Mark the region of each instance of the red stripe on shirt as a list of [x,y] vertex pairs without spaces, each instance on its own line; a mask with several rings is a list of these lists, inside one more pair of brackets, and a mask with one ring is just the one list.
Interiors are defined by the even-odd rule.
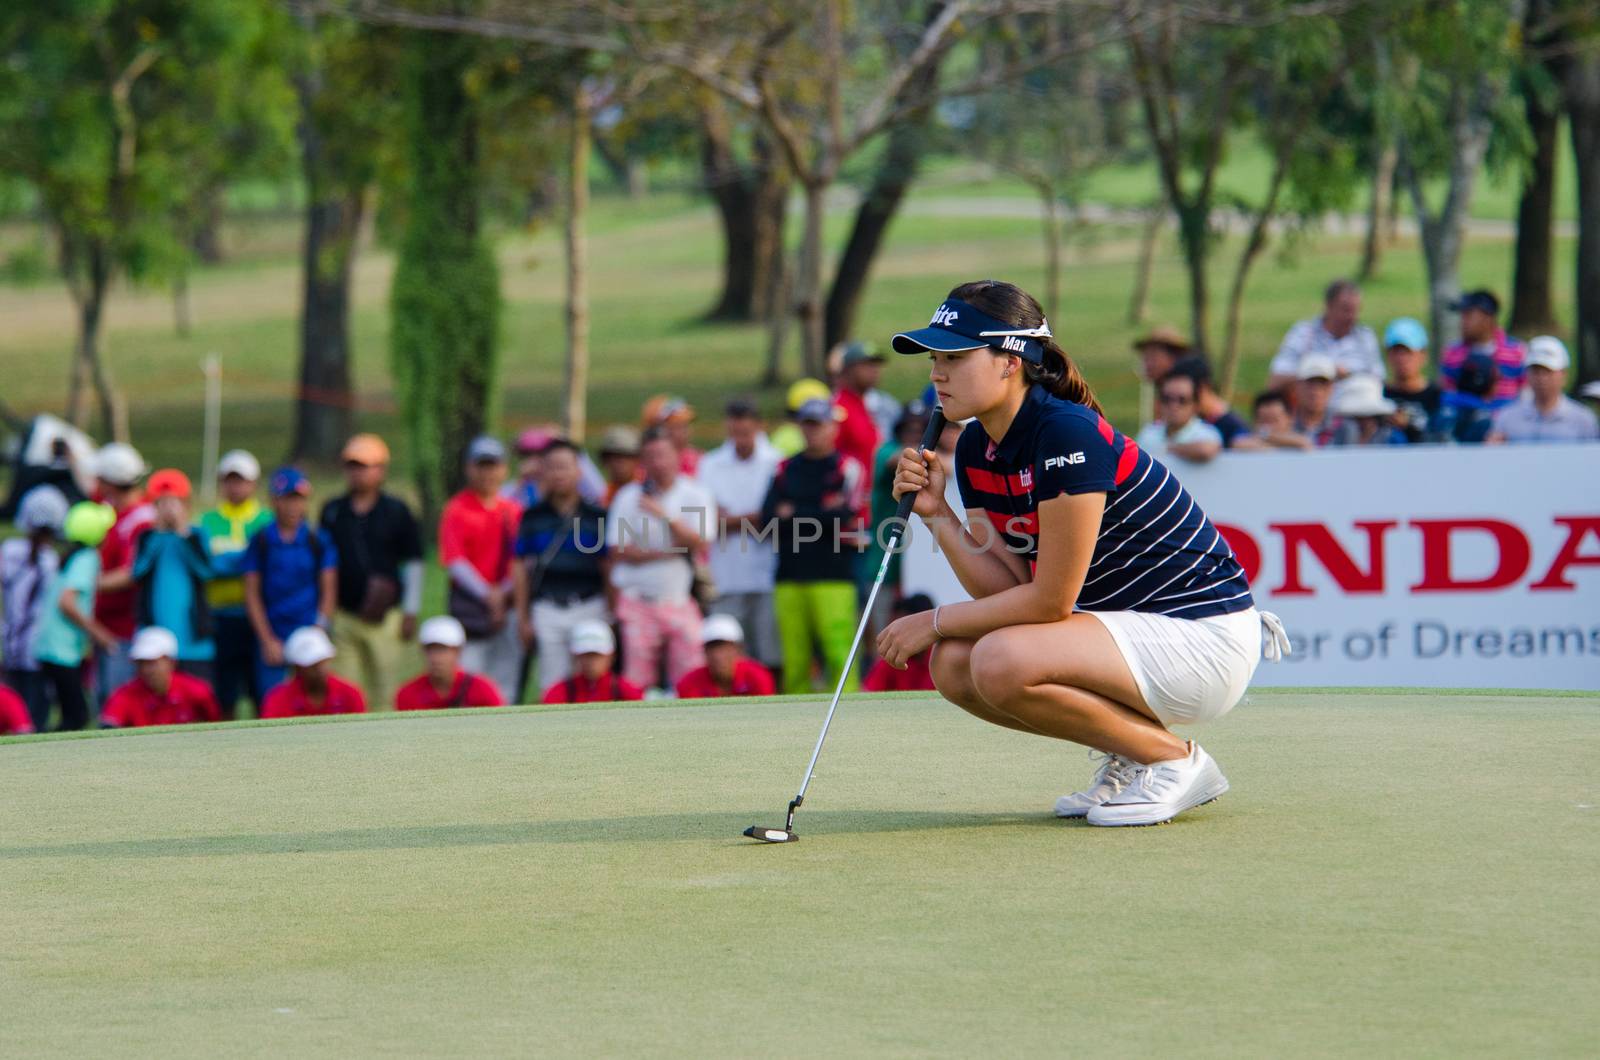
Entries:
[[977,468],[964,469],[968,477],[969,482],[975,489],[994,494],[1025,494],[1031,491],[1023,482],[1020,474],[1003,475]]
[[1097,426],[1100,433],[1107,443],[1113,443],[1114,439],[1115,431],[1106,419],[1102,416],[1097,416]]
[[1125,443],[1114,476],[1114,484],[1120,486],[1131,474],[1136,464],[1139,451],[1133,439],[1124,437]]
[[1037,535],[1039,530],[1039,518],[1037,512],[1032,512],[1022,515],[1013,515],[1009,513],[996,512],[984,509],[985,514],[993,526],[1002,533]]

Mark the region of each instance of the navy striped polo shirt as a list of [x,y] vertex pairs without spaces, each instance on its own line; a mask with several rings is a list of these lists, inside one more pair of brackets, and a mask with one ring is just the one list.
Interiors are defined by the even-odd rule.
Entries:
[[1106,505],[1092,559],[1076,604],[1076,610],[1145,612],[1194,619],[1239,612],[1254,606],[1248,582],[1228,543],[1170,470],[1088,407],[1056,397],[1038,385],[1032,386],[1001,443],[994,444],[976,420],[966,426],[956,448],[957,481],[965,509],[981,509],[1014,550],[1037,563],[1038,504],[1062,494],[1105,492]]

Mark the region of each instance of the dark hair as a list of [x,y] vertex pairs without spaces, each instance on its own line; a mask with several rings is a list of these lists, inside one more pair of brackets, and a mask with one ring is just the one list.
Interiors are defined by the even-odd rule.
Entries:
[[1176,362],[1168,373],[1158,383],[1174,376],[1183,376],[1193,380],[1197,394],[1200,389],[1213,386],[1213,375],[1207,359],[1202,355],[1191,355],[1183,358]]
[[639,445],[641,450],[646,445],[658,441],[664,441],[676,446],[670,434],[662,424],[645,429],[641,436]]
[[1173,381],[1187,381],[1191,383],[1191,396],[1197,398],[1200,390],[1200,382],[1196,376],[1188,372],[1174,370],[1162,376],[1155,386],[1158,394],[1164,392],[1166,386]]
[[892,612],[897,615],[906,616],[926,612],[933,609],[934,604],[930,596],[925,593],[914,593],[901,598],[893,603]]
[[1252,403],[1252,412],[1257,414],[1264,405],[1275,403],[1283,405],[1287,410],[1290,406],[1288,399],[1284,392],[1280,389],[1270,389],[1257,394]]
[[[1044,314],[1037,300],[1012,283],[995,280],[981,280],[958,285],[949,293],[948,298],[965,302],[989,316],[1021,329],[1037,327],[1044,322]],[[1029,383],[1041,385],[1054,396],[1084,405],[1103,415],[1102,409],[1089,386],[1068,355],[1052,338],[1039,339],[1044,348],[1043,362],[1037,365],[1024,360],[1024,376]]]
[[578,445],[569,439],[562,437],[557,437],[552,439],[538,451],[539,456],[547,456],[556,452],[562,451],[571,452],[576,459],[581,451]]
[[1340,278],[1334,280],[1327,285],[1324,292],[1324,303],[1328,304],[1344,294],[1353,293],[1359,294],[1360,288],[1356,282],[1347,278]]

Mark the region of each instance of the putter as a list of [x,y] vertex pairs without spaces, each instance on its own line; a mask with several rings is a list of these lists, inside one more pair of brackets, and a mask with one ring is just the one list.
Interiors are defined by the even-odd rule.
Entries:
[[[877,595],[886,577],[890,561],[906,531],[916,493],[908,492],[900,498],[883,558],[863,608],[856,632],[837,684],[819,736],[809,761],[797,795],[789,802],[784,826],[780,829],[754,825],[744,831],[742,835],[767,843],[784,843],[798,841],[799,837],[792,828],[796,811],[801,807],[842,693],[846,679],[852,667]],[[934,449],[945,426],[945,417],[941,407],[934,406],[918,451]]]

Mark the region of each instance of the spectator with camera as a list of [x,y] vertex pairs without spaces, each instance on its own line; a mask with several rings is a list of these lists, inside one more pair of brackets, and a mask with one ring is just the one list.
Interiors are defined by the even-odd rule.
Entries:
[[1523,343],[1506,335],[1498,324],[1499,300],[1490,290],[1479,289],[1468,292],[1450,304],[1450,308],[1460,314],[1461,341],[1449,347],[1441,357],[1440,384],[1448,399],[1454,394],[1456,408],[1470,410],[1501,408],[1517,398],[1526,382],[1526,349]]
[[1389,370],[1388,380],[1383,387],[1382,396],[1397,405],[1391,421],[1404,435],[1407,441],[1413,443],[1438,440],[1438,432],[1435,426],[1442,403],[1442,390],[1425,375],[1428,358],[1428,338],[1426,328],[1414,318],[1402,317],[1390,322],[1384,331],[1384,344]]
[[169,631],[177,641],[176,659],[180,670],[210,683],[214,677],[214,624],[205,585],[213,577],[209,545],[204,530],[192,525],[190,515],[191,485],[186,475],[175,469],[161,469],[151,476],[145,493],[155,508],[155,523],[137,544],[133,573],[138,591],[137,622],[142,627],[156,626]]

